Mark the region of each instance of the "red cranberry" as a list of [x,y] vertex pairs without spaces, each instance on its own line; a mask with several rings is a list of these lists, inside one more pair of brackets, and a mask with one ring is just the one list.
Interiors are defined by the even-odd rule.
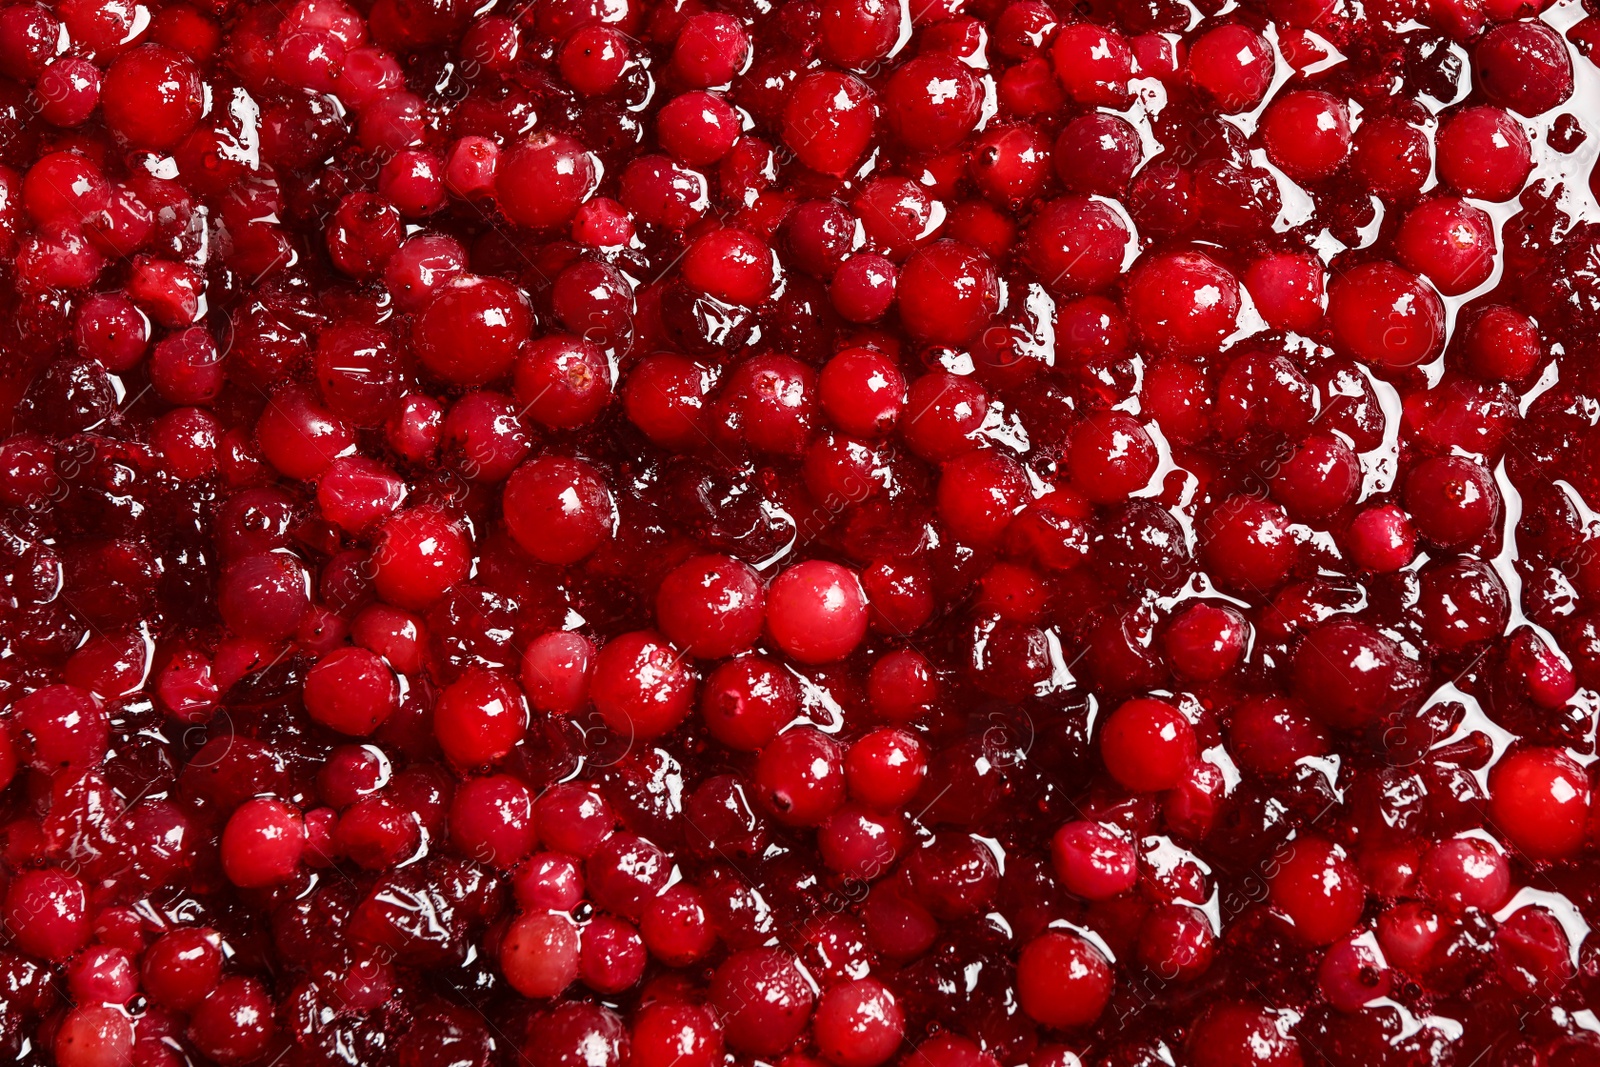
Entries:
[[1318,986],[1331,1005],[1341,1012],[1354,1013],[1375,999],[1388,995],[1394,979],[1393,973],[1379,954],[1369,932],[1364,938],[1360,936],[1337,943],[1327,950],[1317,972]]
[[1351,137],[1348,112],[1344,102],[1328,93],[1315,90],[1300,90],[1279,95],[1269,104],[1261,119],[1260,135],[1271,161],[1297,182],[1312,182],[1327,178],[1343,163],[1350,149]]
[[1240,1002],[1224,1002],[1211,1007],[1195,1025],[1188,1039],[1187,1050],[1196,1067],[1224,1067],[1228,1065],[1248,1063],[1262,1067],[1296,1067],[1303,1062],[1299,1041],[1289,1032],[1289,1020],[1264,1008]]
[[631,1040],[631,1061],[645,1067],[715,1067],[724,1057],[721,1026],[712,1008],[704,1004],[674,999],[657,999],[644,1002],[634,1013]]
[[220,849],[224,872],[235,885],[250,888],[279,884],[290,878],[298,868],[305,845],[305,828],[301,812],[289,804],[270,798],[257,798],[247,801],[233,812],[223,832]]
[[805,166],[824,174],[841,176],[855,166],[870,145],[875,108],[871,92],[863,82],[849,74],[819,71],[810,74],[793,87],[783,113],[783,140]]
[[12,877],[0,907],[4,928],[17,948],[29,955],[55,962],[63,962],[87,942],[90,932],[85,889],[78,877],[58,868],[24,869]]
[[1491,476],[1482,466],[1464,457],[1444,456],[1426,460],[1411,471],[1405,482],[1405,503],[1420,534],[1443,547],[1457,546],[1483,538],[1498,517],[1500,509],[1500,496]]
[[609,729],[623,738],[646,742],[672,730],[687,717],[693,703],[696,680],[694,672],[681,662],[681,654],[660,635],[647,631],[636,631],[619,636],[604,645],[595,658],[594,676],[590,686],[591,699]]
[[866,598],[856,573],[836,564],[814,560],[795,564],[774,579],[767,592],[767,627],[775,643],[790,657],[806,663],[826,663],[845,657],[862,641],[867,625]]
[[1050,202],[1036,215],[1027,232],[1025,254],[1032,269],[1052,292],[1071,293],[1102,289],[1117,277],[1126,253],[1129,233],[1121,218],[1101,201],[1076,196]]
[[399,707],[400,691],[393,673],[380,657],[364,649],[346,648],[338,650],[319,661],[306,676],[304,698],[308,714],[323,725],[348,735],[365,736],[382,724]]
[[1426,362],[1438,354],[1444,342],[1444,309],[1437,293],[1426,282],[1387,262],[1377,261],[1336,273],[1328,288],[1328,316],[1336,346],[1355,359],[1386,368],[1403,368]]
[[434,732],[447,757],[460,767],[467,768],[497,763],[521,740],[527,727],[527,714],[522,695],[510,681],[490,670],[474,669],[442,690],[434,709]]
[[248,1063],[260,1057],[269,1046],[275,1029],[273,1005],[267,992],[254,978],[231,976],[221,980],[208,996],[191,1011],[187,1037],[202,1054],[227,1067]]
[[716,970],[710,990],[710,1002],[721,1015],[725,1038],[732,1048],[759,1056],[775,1056],[791,1047],[812,1018],[815,997],[795,958],[780,949],[761,948],[734,953]]
[[1247,269],[1243,281],[1263,319],[1274,329],[1312,334],[1322,322],[1325,304],[1324,287],[1324,270],[1321,260],[1309,254],[1287,252],[1267,254],[1253,261]]
[[852,797],[872,807],[882,810],[896,810],[917,794],[928,767],[924,748],[914,735],[900,729],[884,728],[865,735],[851,745],[846,755],[845,766],[846,781]]
[[450,808],[450,834],[452,842],[459,851],[476,861],[507,869],[514,868],[536,845],[536,828],[534,820],[533,794],[523,782],[508,775],[502,774],[468,780],[456,789]]
[[1063,128],[1054,145],[1051,155],[1057,175],[1064,186],[1073,192],[1106,196],[1124,196],[1142,155],[1142,147],[1137,133],[1127,121],[1118,116],[1103,112],[1095,112],[1074,118]]
[[1114,983],[1111,969],[1104,956],[1096,947],[1078,935],[1051,931],[1036,937],[1023,948],[1017,964],[1017,994],[1022,1007],[1030,1018],[1051,1028],[1068,1029],[1089,1025],[1101,1015],[1110,999]]
[[1348,548],[1355,562],[1363,568],[1379,573],[1388,573],[1399,570],[1412,560],[1415,548],[1415,534],[1409,517],[1400,509],[1392,505],[1384,505],[1367,509],[1355,516],[1347,533]]
[[419,356],[429,371],[457,385],[480,385],[501,377],[511,368],[520,348],[531,335],[533,317],[526,298],[520,291],[496,279],[460,275],[443,285],[415,322],[414,335]]
[[903,322],[910,333],[923,343],[959,345],[969,341],[999,309],[998,281],[993,267],[983,254],[953,241],[941,240],[917,251],[905,262],[896,290]]
[[444,512],[431,507],[420,507],[399,512],[382,524],[375,539],[373,582],[380,596],[396,606],[420,610],[431,605],[467,576],[471,563],[470,544],[461,526]]
[[1225,24],[1205,33],[1190,46],[1187,62],[1189,78],[1214,100],[1224,112],[1250,112],[1264,97],[1273,77],[1273,59],[1271,46],[1252,30],[1240,24]]
[[1586,777],[1570,757],[1560,750],[1528,747],[1507,753],[1491,769],[1489,781],[1489,812],[1495,826],[1520,850],[1534,860],[1553,859],[1572,854],[1582,846],[1590,788]]
[[512,921],[500,943],[499,962],[507,982],[522,995],[532,998],[554,997],[567,988],[578,976],[580,945],[578,929],[567,916],[553,912],[526,912]]
[[44,774],[87,770],[97,765],[105,756],[109,742],[109,718],[100,701],[89,692],[70,685],[52,685],[36,690],[16,701],[11,707],[11,721],[25,743],[29,766]]
[[1532,151],[1527,135],[1519,123],[1507,113],[1495,107],[1477,106],[1453,112],[1441,123],[1437,136],[1437,169],[1441,181],[1462,195],[1493,201],[1510,200],[1520,192],[1532,167]]
[[1142,426],[1132,417],[1118,411],[1096,412],[1078,425],[1073,434],[1068,461],[1074,488],[1090,500],[1103,503],[1120,501],[1145,488],[1157,468],[1158,458],[1156,447]]
[[1369,189],[1383,196],[1401,196],[1417,193],[1425,183],[1430,171],[1430,154],[1427,134],[1400,118],[1385,116],[1364,121],[1353,137],[1351,159],[1352,169]]
[[1507,21],[1490,29],[1475,43],[1473,50],[1474,81],[1491,103],[1534,117],[1561,105],[1571,96],[1573,89],[1572,62],[1565,44],[1557,32],[1541,21]]
[[1218,342],[1234,330],[1240,306],[1239,283],[1228,270],[1200,253],[1170,253],[1141,258],[1128,282],[1125,299],[1130,321],[1141,336],[1158,351],[1174,355],[1199,355],[1214,349]]
[[111,64],[105,73],[102,96],[102,111],[108,126],[119,138],[137,148],[160,150],[172,148],[192,129],[201,116],[204,100],[200,75],[192,59],[159,45],[144,44],[126,53]]
[[762,802],[780,822],[795,826],[817,826],[836,810],[844,800],[846,785],[842,755],[837,744],[825,735],[813,729],[801,728],[786,732],[762,750],[755,769],[754,783]]
[[1174,618],[1164,637],[1164,647],[1167,658],[1175,670],[1185,677],[1199,681],[1216,681],[1234,670],[1245,653],[1249,630],[1248,624],[1238,612],[1230,608],[1199,602]]
[[1296,936],[1309,945],[1322,946],[1331,944],[1348,933],[1359,919],[1365,903],[1365,890],[1357,870],[1339,847],[1321,838],[1304,835],[1281,848],[1274,861],[1274,873],[1270,880],[1270,898],[1294,926]]
[[800,695],[791,677],[775,664],[756,656],[744,656],[718,667],[706,680],[702,691],[701,716],[708,732],[724,746],[741,751],[755,751],[764,747],[798,715]]
[[1156,791],[1175,787],[1196,757],[1195,737],[1191,724],[1175,707],[1157,699],[1136,699],[1123,704],[1107,718],[1101,732],[1100,749],[1107,768],[1118,782],[1133,791]]
[[1351,729],[1366,725],[1401,706],[1414,684],[1410,666],[1395,643],[1365,622],[1332,620],[1307,633],[1294,657],[1293,670],[1294,694],[1323,722],[1336,728]]
[[1216,954],[1216,939],[1208,918],[1197,909],[1182,905],[1162,905],[1152,910],[1141,923],[1137,948],[1140,961],[1158,978],[1168,981],[1191,981],[1208,970]]
[[1051,854],[1057,876],[1068,891],[1089,900],[1103,900],[1119,895],[1132,887],[1137,879],[1137,856],[1133,842],[1124,832],[1102,823],[1075,821],[1062,825],[1051,838]]
[[582,202],[593,194],[598,183],[597,163],[593,155],[577,142],[559,134],[533,136],[502,155],[496,167],[495,190],[498,206],[513,223],[530,229],[547,230],[566,225]]
[[1487,213],[1465,201],[1450,197],[1435,197],[1421,203],[1406,215],[1396,239],[1396,249],[1401,260],[1408,268],[1426,276],[1446,295],[1456,295],[1476,288],[1488,279],[1493,271],[1497,251],[1493,226]]
[[1128,82],[1133,72],[1133,53],[1126,39],[1117,33],[1088,22],[1076,22],[1063,26],[1056,36],[1050,55],[1056,75],[1069,97],[1081,105],[1122,110],[1129,101]]
[[905,1026],[903,1015],[893,994],[881,983],[869,978],[839,984],[825,991],[817,1003],[813,1026],[816,1042],[825,1059],[838,1067],[874,1067],[890,1058],[899,1049]]
[[516,541],[535,559],[552,564],[572,564],[589,555],[610,537],[616,516],[610,490],[596,469],[581,460],[550,456],[533,459],[516,469],[506,484],[502,501],[507,525]]

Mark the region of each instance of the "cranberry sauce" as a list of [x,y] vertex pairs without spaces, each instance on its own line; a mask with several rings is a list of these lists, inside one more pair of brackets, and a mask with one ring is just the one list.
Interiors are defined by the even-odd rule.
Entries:
[[1597,0],[309,0],[5,0],[0,8],[0,1011],[0,1061],[86,1067],[1588,1067],[1600,1066],[1600,512],[1600,80]]

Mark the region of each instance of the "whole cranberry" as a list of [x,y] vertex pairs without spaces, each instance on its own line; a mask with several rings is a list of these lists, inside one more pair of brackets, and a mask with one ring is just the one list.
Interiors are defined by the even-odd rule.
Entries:
[[678,999],[657,999],[644,1002],[632,1015],[631,1060],[643,1067],[716,1067],[724,1055],[722,1027],[710,1005]]
[[1412,208],[1402,222],[1396,241],[1397,254],[1406,267],[1429,278],[1444,295],[1458,295],[1476,288],[1488,280],[1494,269],[1497,249],[1492,222],[1483,210],[1455,197],[1433,197]]
[[1130,322],[1139,335],[1157,351],[1172,355],[1197,355],[1214,350],[1218,343],[1235,329],[1240,303],[1239,283],[1230,271],[1203,254],[1183,252],[1144,256],[1136,265],[1127,285],[1125,300]]
[[774,579],[767,591],[767,628],[774,642],[789,656],[804,663],[825,663],[844,658],[863,640],[867,624],[867,600],[857,574],[840,565],[818,560],[796,563]]
[[365,649],[342,648],[322,658],[306,675],[303,698],[309,715],[322,724],[347,735],[364,736],[376,729],[400,706],[400,690],[393,673],[380,657]]
[[876,107],[872,94],[864,82],[849,74],[817,70],[793,87],[783,112],[783,140],[804,165],[823,174],[841,176],[855,166],[871,143]]
[[558,912],[525,912],[512,921],[500,943],[500,964],[507,981],[520,993],[531,998],[556,997],[576,979],[579,965],[580,940],[578,930],[570,918]]
[[102,112],[109,128],[123,141],[138,149],[162,150],[174,147],[197,124],[205,101],[199,72],[192,59],[161,45],[145,43],[118,57],[105,72],[102,93]]
[[635,631],[620,636],[604,644],[595,658],[595,672],[590,687],[590,697],[608,727],[620,736],[646,742],[672,730],[686,717],[693,705],[696,682],[695,673],[681,662],[681,654],[661,636],[649,631]]
[[527,298],[521,291],[497,279],[460,275],[441,286],[416,321],[412,331],[421,362],[434,374],[457,385],[481,385],[497,379],[510,370],[522,345],[530,338],[534,318]]
[[1138,877],[1137,856],[1133,841],[1122,831],[1106,824],[1079,820],[1063,824],[1051,838],[1051,856],[1057,876],[1068,891],[1089,900],[1104,900],[1118,895],[1133,887]]
[[1066,294],[1102,289],[1116,278],[1122,265],[1130,235],[1120,216],[1101,201],[1080,197],[1069,197],[1048,203],[1036,214],[1027,232],[1024,253],[1031,268],[1051,292]]
[[1430,150],[1427,136],[1422,130],[1398,117],[1384,116],[1364,121],[1354,135],[1351,156],[1352,169],[1368,188],[1382,196],[1399,196],[1413,194],[1421,189],[1429,174]]
[[1325,272],[1321,259],[1310,253],[1282,252],[1263,255],[1249,265],[1242,280],[1263,319],[1275,329],[1311,334],[1319,327],[1323,319],[1325,304],[1324,282]]
[[1350,150],[1351,138],[1348,110],[1344,101],[1320,90],[1300,90],[1282,94],[1274,98],[1262,115],[1259,133],[1270,160],[1297,182],[1307,183],[1326,179],[1343,163]]
[[1191,44],[1187,59],[1188,77],[1226,113],[1251,111],[1265,96],[1274,72],[1272,47],[1254,31],[1240,24],[1225,24],[1208,31]]
[[761,751],[753,780],[760,799],[779,821],[792,826],[818,826],[843,803],[846,789],[843,761],[839,746],[825,734],[813,729],[799,728],[783,734]]
[[1366,622],[1334,618],[1310,631],[1302,641],[1293,661],[1293,687],[1295,695],[1325,724],[1342,729],[1360,728],[1399,708],[1411,695],[1415,686],[1414,669],[1394,642]]
[[474,668],[440,692],[434,711],[434,733],[446,755],[456,765],[465,768],[494,764],[505,758],[522,739],[527,728],[527,713],[522,694],[510,680],[493,671]]
[[1377,261],[1336,272],[1328,288],[1328,317],[1336,346],[1355,359],[1384,368],[1406,368],[1432,359],[1442,349],[1444,340],[1444,309],[1438,294],[1426,282],[1386,261]]
[[913,58],[896,68],[885,89],[884,108],[890,126],[900,140],[915,151],[934,152],[946,150],[960,143],[975,128],[983,99],[979,83],[966,66],[950,56],[926,53]]
[[494,185],[496,201],[501,211],[515,224],[534,230],[549,230],[567,225],[581,203],[592,196],[598,183],[598,172],[595,157],[576,141],[560,134],[537,133],[501,154],[496,166]]
[[1316,836],[1302,836],[1284,846],[1275,857],[1269,889],[1271,902],[1284,913],[1294,927],[1296,937],[1310,946],[1327,946],[1347,934],[1359,919],[1365,904],[1365,888],[1354,865],[1338,846]]
[[1050,931],[1035,938],[1023,948],[1017,964],[1017,994],[1022,1008],[1031,1019],[1051,1028],[1066,1029],[1089,1025],[1101,1015],[1110,999],[1114,983],[1111,969],[1104,955],[1088,941],[1074,934]]
[[5,928],[17,948],[30,955],[54,962],[63,962],[87,942],[90,932],[86,895],[82,881],[58,867],[21,870],[11,879],[0,906]]
[[1572,62],[1565,43],[1553,28],[1537,20],[1506,22],[1491,28],[1475,44],[1473,50],[1473,80],[1491,102],[1530,117],[1538,116],[1562,104],[1573,94]]
[[1129,183],[1141,160],[1143,150],[1139,137],[1132,125],[1119,116],[1105,112],[1094,112],[1071,119],[1063,128],[1052,147],[1051,156],[1058,178],[1065,188],[1082,194],[1120,197],[1126,194]]
[[534,558],[550,564],[572,564],[588,556],[611,536],[616,516],[611,491],[598,471],[582,460],[545,455],[522,464],[506,482],[502,503],[506,523],[514,539]]
[[1520,192],[1532,168],[1532,150],[1527,134],[1513,117],[1498,107],[1476,106],[1452,112],[1441,123],[1437,136],[1437,169],[1441,181],[1461,195],[1492,201],[1510,200]]
[[998,279],[991,263],[982,253],[951,240],[940,240],[917,251],[907,260],[900,275],[896,291],[903,321],[907,330],[923,343],[953,345],[966,343],[983,328],[999,309]]
[[725,1039],[732,1048],[759,1056],[777,1056],[793,1045],[812,1018],[816,998],[800,969],[798,961],[782,949],[762,948],[735,952],[717,968],[710,987],[710,1001],[721,1015]]
[[824,1058],[836,1067],[876,1067],[891,1057],[899,1048],[905,1028],[904,1018],[894,994],[881,983],[870,977],[841,983],[826,990],[818,1000],[812,1024],[816,1042]]
[[536,637],[524,648],[521,664],[521,683],[529,703],[536,710],[549,714],[573,715],[588,703],[588,692],[594,669],[595,648],[589,639],[579,633],[557,630]]
[[1585,813],[1590,791],[1587,778],[1573,760],[1559,749],[1528,747],[1507,752],[1491,769],[1489,779],[1489,811],[1495,826],[1522,852],[1534,860],[1557,859],[1570,855],[1583,845],[1585,829]]
[[1197,1067],[1226,1067],[1233,1064],[1249,1063],[1266,1067],[1295,1067],[1303,1062],[1298,1039],[1289,1031],[1288,1022],[1282,1016],[1257,1005],[1234,1001],[1213,1005],[1193,1026],[1187,1044],[1189,1057]]
[[232,813],[223,832],[220,848],[223,869],[230,881],[239,886],[249,888],[273,885],[286,881],[298,868],[305,846],[305,825],[301,812],[290,804],[271,798],[259,797],[247,801]]
[[1107,769],[1120,784],[1133,791],[1152,792],[1175,787],[1197,756],[1193,727],[1177,708],[1161,700],[1143,698],[1125,702],[1107,718],[1101,731],[1100,750]]
[[1067,24],[1058,32],[1051,51],[1052,64],[1058,79],[1069,97],[1081,105],[1122,110],[1129,101],[1128,81],[1133,74],[1134,54],[1125,37],[1114,31],[1086,21]]

